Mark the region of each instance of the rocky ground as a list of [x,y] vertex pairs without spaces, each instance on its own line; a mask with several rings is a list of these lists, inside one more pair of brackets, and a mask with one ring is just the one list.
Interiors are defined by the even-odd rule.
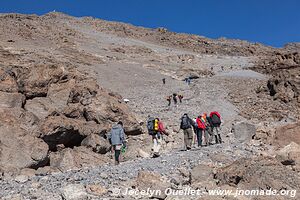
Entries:
[[[75,18],[59,13],[50,13],[43,16],[10,14],[0,15],[0,113],[0,198],[7,199],[145,199],[150,196],[116,194],[118,188],[122,191],[131,190],[170,188],[175,191],[181,191],[185,189],[199,189],[202,196],[177,196],[155,195],[150,198],[167,199],[265,199],[269,197],[237,197],[222,195],[216,197],[208,195],[209,190],[214,189],[296,189],[300,189],[299,170],[299,112],[299,52],[298,44],[290,44],[281,49],[277,49],[244,41],[223,39],[213,40],[199,36],[173,33],[162,28],[149,29],[118,23],[89,18]],[[215,110],[222,114],[222,137],[226,143],[183,152],[183,135],[179,128],[180,117],[186,112],[192,117]],[[128,144],[127,152],[122,155],[123,163],[118,166],[112,166],[110,146],[104,136],[112,125],[119,120],[124,121]],[[145,122],[148,115],[159,117],[164,123],[170,135],[165,137],[161,157],[154,159],[150,158],[151,140],[145,130]],[[183,102],[176,105],[167,106],[166,96],[174,93],[181,93],[184,97]],[[182,80],[189,76],[195,77],[189,86]],[[276,196],[271,199],[288,199],[288,196]],[[166,78],[166,84],[162,85],[162,78]],[[123,98],[130,99],[126,105]]]

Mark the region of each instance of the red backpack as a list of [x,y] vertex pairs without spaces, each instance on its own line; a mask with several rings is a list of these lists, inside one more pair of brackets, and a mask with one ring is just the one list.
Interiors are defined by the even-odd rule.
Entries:
[[211,119],[213,115],[217,115],[220,119],[221,117],[221,115],[216,111],[214,111],[210,113],[210,115]]

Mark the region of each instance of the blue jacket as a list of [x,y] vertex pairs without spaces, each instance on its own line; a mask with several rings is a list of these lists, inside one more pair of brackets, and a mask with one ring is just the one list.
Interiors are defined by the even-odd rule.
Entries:
[[111,141],[112,146],[113,145],[117,145],[124,144],[125,140],[125,135],[123,127],[119,124],[117,124],[113,126],[111,130],[109,136],[108,134],[108,139],[112,140]]

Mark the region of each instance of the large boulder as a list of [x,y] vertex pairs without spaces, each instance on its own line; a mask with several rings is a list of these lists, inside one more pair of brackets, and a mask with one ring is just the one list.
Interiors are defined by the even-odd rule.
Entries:
[[19,93],[13,93],[1,92],[0,90],[0,108],[21,108],[23,105],[25,101],[25,96]]
[[24,107],[26,111],[28,111],[32,113],[40,119],[44,119],[55,110],[55,108],[52,104],[52,103],[49,98],[40,97],[36,97],[36,98],[29,100],[26,101],[25,107]]
[[200,164],[196,166],[191,170],[191,181],[193,182],[197,182],[206,180],[212,176],[212,167],[208,166],[209,165]]
[[240,142],[246,142],[250,141],[254,137],[256,133],[256,129],[255,125],[251,124],[247,122],[237,122],[237,123],[233,125],[232,132],[233,132],[236,139]]
[[14,127],[18,127],[28,134],[34,135],[34,131],[38,126],[39,121],[37,117],[31,113],[30,112],[26,112],[24,109],[20,108],[2,108],[4,109],[0,109],[0,123],[1,121],[0,127],[6,125],[4,126]]
[[168,188],[170,188],[170,184],[166,182],[163,181],[162,177],[158,174],[153,172],[145,171],[139,171],[138,176],[136,181],[137,183],[137,188],[140,190],[148,190],[146,189],[161,191],[160,195],[155,193],[151,198],[164,199],[168,196],[165,194],[165,190]]
[[24,168],[33,168],[35,169],[39,167],[44,166],[49,162],[48,157],[48,145],[42,140],[33,136],[26,134],[21,128],[3,125],[1,126],[0,137],[0,168],[6,171],[11,171]]
[[0,91],[7,92],[18,92],[18,86],[16,81],[14,72],[9,69],[4,69],[0,68]]
[[291,143],[292,142],[294,142],[300,145],[300,122],[295,122],[297,123],[292,123],[284,126],[278,127],[275,132],[275,134],[274,143],[282,147],[287,145]]
[[67,69],[63,66],[47,64],[43,65],[37,65],[33,67],[33,69],[30,67],[26,68],[24,67],[20,67],[16,69],[15,68],[15,72],[19,89],[19,91],[23,93],[28,98],[40,97],[44,97],[47,96],[48,90],[49,85],[52,83],[64,82],[71,76]]
[[81,142],[82,147],[83,146],[85,146],[92,149],[93,151],[97,153],[104,154],[110,151],[111,147],[111,146],[108,141],[104,138],[96,134],[92,134],[88,136]]
[[[93,99],[93,100],[90,104],[86,106],[85,116],[88,121],[94,121],[100,124],[104,124],[108,125],[106,129],[109,129],[111,124],[118,122],[116,121],[121,121],[123,122],[126,135],[136,135],[141,134],[143,133],[141,127],[137,122],[135,118],[130,112],[126,104],[122,103],[120,99],[119,100],[114,97],[109,95],[110,94],[101,90],[100,90]],[[106,123],[110,121],[110,124]]]
[[213,169],[215,169],[211,166],[203,164],[199,164],[192,168],[192,169],[190,172],[191,182],[191,186],[194,188],[202,189],[203,188],[210,189],[214,189],[216,185],[216,184],[213,178]]
[[276,154],[276,158],[279,159],[280,162],[285,165],[289,165],[296,171],[300,172],[300,145],[297,144],[293,142],[279,150]]
[[300,187],[300,179],[298,173],[288,168],[281,164],[276,158],[258,157],[254,158],[243,158],[238,160],[234,162],[228,166],[221,168],[216,172],[215,177],[218,181],[220,185],[226,184],[241,189],[255,189],[259,188],[262,190],[267,190],[270,188],[278,190],[284,188],[288,190],[293,190]]
[[103,155],[94,152],[86,147],[81,146],[79,147],[74,147],[73,149],[69,148],[64,149],[60,151],[50,153],[50,166],[53,167],[57,168],[62,171],[67,171],[67,170],[79,168],[105,164],[110,162],[110,159],[109,159]]

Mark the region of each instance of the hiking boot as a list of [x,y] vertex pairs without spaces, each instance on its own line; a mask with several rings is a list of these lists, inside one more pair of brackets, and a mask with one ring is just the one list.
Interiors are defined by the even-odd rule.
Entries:
[[119,161],[115,161],[115,165],[119,165]]

